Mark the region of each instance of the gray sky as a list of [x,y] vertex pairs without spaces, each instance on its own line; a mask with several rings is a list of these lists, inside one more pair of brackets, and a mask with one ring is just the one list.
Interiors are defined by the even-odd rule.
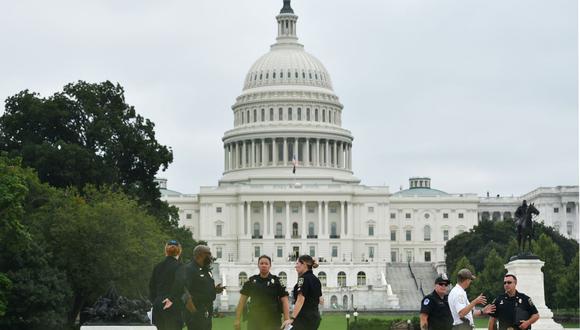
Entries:
[[[344,105],[343,126],[354,133],[354,173],[367,185],[389,185],[392,192],[408,186],[409,176],[431,176],[432,186],[445,191],[519,195],[540,186],[578,185],[578,12],[576,0],[356,0],[295,0],[291,3],[298,17],[298,35],[306,50],[321,60],[330,73],[336,93]],[[134,105],[139,113],[155,122],[158,141],[173,148],[175,161],[161,176],[169,178],[169,189],[196,194],[200,186],[216,185],[223,169],[221,136],[234,125],[231,106],[241,91],[244,77],[253,62],[268,51],[276,36],[275,16],[282,6],[282,0],[240,0],[154,1],[146,0],[40,1],[3,1],[0,6],[0,99],[27,89],[49,96],[74,80],[119,82],[125,88],[127,103]]]

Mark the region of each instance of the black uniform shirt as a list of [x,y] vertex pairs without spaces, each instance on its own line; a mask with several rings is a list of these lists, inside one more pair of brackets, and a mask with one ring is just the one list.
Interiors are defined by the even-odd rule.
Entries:
[[499,330],[504,330],[511,326],[516,328],[521,322],[519,321],[525,321],[530,318],[533,314],[537,314],[538,312],[530,297],[517,291],[513,297],[509,297],[506,293],[494,299],[492,303],[496,306],[496,311],[493,313],[489,315],[499,320]]
[[442,298],[434,291],[422,299],[420,313],[424,313],[428,315],[428,329],[433,330],[448,330],[452,329],[453,320],[449,306],[448,301],[448,295],[446,295]]
[[251,298],[250,316],[263,315],[279,316],[282,313],[280,297],[288,296],[285,286],[282,285],[279,278],[275,275],[269,274],[267,278],[263,278],[259,275],[252,276],[243,286],[240,293]]
[[207,311],[211,312],[213,303],[216,297],[215,284],[211,270],[207,267],[200,267],[193,261],[182,267],[183,271],[181,273],[181,280],[185,287],[189,292],[196,307],[202,311]]
[[295,286],[293,290],[293,297],[296,302],[298,294],[302,293],[305,299],[304,304],[297,318],[305,317],[310,316],[314,316],[319,317],[318,307],[320,296],[322,296],[321,288],[321,284],[318,278],[313,274],[312,270],[308,270],[308,271],[298,278],[298,282]]
[[176,273],[180,265],[179,261],[175,257],[167,256],[164,260],[155,266],[149,283],[150,301],[155,305],[163,305],[160,303],[168,297],[173,303],[180,297],[174,297],[171,292],[174,282]]

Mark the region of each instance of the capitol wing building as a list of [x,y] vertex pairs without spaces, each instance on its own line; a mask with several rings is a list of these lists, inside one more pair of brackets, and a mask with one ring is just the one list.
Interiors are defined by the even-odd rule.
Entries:
[[[342,124],[343,107],[333,89],[330,75],[319,60],[305,51],[297,36],[297,19],[289,0],[285,0],[277,19],[277,38],[270,50],[253,64],[245,77],[243,90],[233,105],[233,128],[223,134],[224,171],[217,187],[201,187],[198,195],[190,195],[168,190],[166,180],[159,179],[163,199],[180,209],[181,224],[191,229],[195,238],[207,241],[215,257],[220,279],[229,289],[216,302],[221,311],[234,310],[243,282],[257,272],[257,258],[265,253],[273,258],[272,273],[279,276],[291,288],[298,279],[293,265],[297,255],[306,254],[316,257],[321,266],[314,271],[323,284],[324,309],[350,309],[356,306],[362,310],[416,309],[422,295],[430,291],[437,273],[444,270],[444,244],[450,238],[475,226],[484,216],[499,220],[512,215],[520,200],[515,198],[480,198],[474,194],[450,194],[431,188],[431,179],[424,177],[410,178],[409,188],[392,194],[386,186],[374,187],[361,185],[352,170],[353,135]],[[531,192],[529,199],[542,199],[545,211],[561,210],[549,221],[569,236],[578,239],[578,186]]]

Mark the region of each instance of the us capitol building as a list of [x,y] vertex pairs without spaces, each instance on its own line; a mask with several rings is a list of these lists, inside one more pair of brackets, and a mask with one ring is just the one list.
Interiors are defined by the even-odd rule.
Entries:
[[342,123],[343,107],[333,89],[330,75],[319,60],[304,50],[297,37],[297,19],[289,0],[285,0],[277,19],[277,38],[270,50],[253,64],[245,77],[243,90],[233,105],[234,127],[223,134],[224,171],[217,187],[201,187],[198,194],[184,194],[168,190],[166,180],[159,179],[163,199],[180,209],[181,224],[191,229],[195,238],[207,241],[214,255],[221,280],[228,288],[227,292],[215,301],[221,310],[233,310],[238,302],[241,285],[250,276],[257,273],[257,257],[265,253],[273,258],[272,273],[287,281],[289,289],[298,281],[293,262],[298,254],[308,254],[317,258],[321,265],[315,271],[323,285],[324,309],[350,309],[357,307],[362,310],[417,309],[423,292],[430,292],[436,273],[444,271],[444,244],[452,237],[470,229],[483,219],[501,220],[511,217],[523,198],[536,203],[544,222],[557,228],[563,235],[578,239],[578,186],[562,186],[537,189],[518,198],[492,197],[479,197],[475,194],[451,194],[431,188],[430,177],[418,177],[409,179],[409,188],[392,194],[387,186],[373,187],[362,185],[352,171],[353,135]]

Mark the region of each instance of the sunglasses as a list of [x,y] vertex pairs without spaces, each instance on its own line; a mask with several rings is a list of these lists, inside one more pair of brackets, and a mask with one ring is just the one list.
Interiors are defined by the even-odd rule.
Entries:
[[505,281],[503,282],[505,286],[505,284],[511,284],[515,282],[509,281]]
[[450,284],[446,283],[437,283],[438,285],[443,286],[447,286]]

